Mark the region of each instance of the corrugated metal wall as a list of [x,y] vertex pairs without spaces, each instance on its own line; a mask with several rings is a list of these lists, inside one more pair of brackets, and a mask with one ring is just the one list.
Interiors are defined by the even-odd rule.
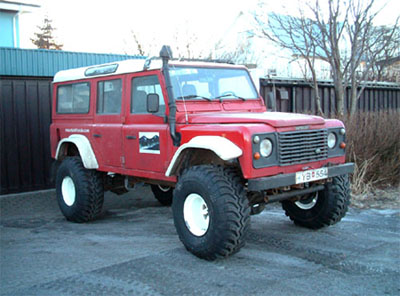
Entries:
[[130,59],[143,59],[146,57],[131,55],[105,54],[99,54],[50,50],[28,49],[24,49],[0,47],[0,75],[9,76],[25,76],[46,77],[50,77],[54,76],[56,72],[67,69],[81,67]]
[[[260,79],[260,91],[266,102],[269,110],[274,110],[284,112],[308,113],[317,114],[316,100],[314,92],[309,83],[302,80],[292,79],[282,79],[272,78],[270,79]],[[400,111],[400,85],[395,83],[369,83],[364,90],[358,102],[358,109],[362,111],[377,111],[390,109]],[[332,82],[319,82],[319,91],[321,99],[321,107],[326,117],[335,116],[336,104],[334,89]],[[346,106],[345,111],[349,110],[349,99],[351,89],[347,87],[345,102]]]
[[86,53],[46,50],[21,49],[0,47],[0,194],[4,194],[51,188],[53,185],[50,181],[50,169],[52,161],[50,154],[49,129],[51,121],[51,81],[55,73],[61,70],[136,58],[142,59],[145,57],[123,55]]
[[0,127],[0,159],[1,163],[0,180],[0,194],[5,194],[50,188],[52,185],[50,181],[50,168],[52,160],[50,155],[49,128],[51,121],[51,79],[22,79],[0,78],[0,112],[1,116]]

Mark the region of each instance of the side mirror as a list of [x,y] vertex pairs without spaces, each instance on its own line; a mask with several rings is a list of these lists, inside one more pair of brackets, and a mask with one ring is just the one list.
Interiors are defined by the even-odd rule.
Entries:
[[151,93],[147,95],[147,112],[152,113],[157,113],[159,110],[159,95],[155,93]]

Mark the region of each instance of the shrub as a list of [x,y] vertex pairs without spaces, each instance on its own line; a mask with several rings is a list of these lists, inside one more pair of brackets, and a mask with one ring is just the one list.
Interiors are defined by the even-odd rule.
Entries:
[[352,181],[353,185],[353,191],[356,193],[362,193],[369,190],[373,187],[400,186],[400,113],[392,111],[390,112],[378,112],[358,113],[341,119],[344,123],[346,127],[347,147],[346,155],[347,161],[354,162],[356,166]]

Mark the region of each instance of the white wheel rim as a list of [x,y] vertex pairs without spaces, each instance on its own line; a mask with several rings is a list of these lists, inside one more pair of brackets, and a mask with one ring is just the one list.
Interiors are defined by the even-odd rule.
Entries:
[[74,204],[76,196],[76,192],[74,183],[71,177],[67,176],[65,176],[62,182],[61,189],[63,199],[66,205],[71,206]]
[[308,210],[312,208],[316,205],[318,198],[318,193],[316,193],[314,197],[310,200],[309,201],[301,200],[295,202],[296,206],[303,210]]
[[193,193],[188,195],[184,203],[183,213],[185,222],[187,227],[192,234],[196,236],[203,236],[207,231],[209,227],[209,216],[208,207],[206,203],[202,197],[197,194]]
[[171,187],[167,186],[158,185],[158,188],[163,192],[168,192],[169,191]]

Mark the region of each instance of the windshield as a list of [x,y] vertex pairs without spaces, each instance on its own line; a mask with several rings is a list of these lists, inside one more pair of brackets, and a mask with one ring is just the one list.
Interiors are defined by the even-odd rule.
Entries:
[[201,68],[181,67],[171,66],[169,71],[175,100],[190,99],[206,100],[209,101],[214,100],[235,99],[239,100],[254,99],[258,97],[257,92],[251,80],[247,71],[243,69],[219,68]]

